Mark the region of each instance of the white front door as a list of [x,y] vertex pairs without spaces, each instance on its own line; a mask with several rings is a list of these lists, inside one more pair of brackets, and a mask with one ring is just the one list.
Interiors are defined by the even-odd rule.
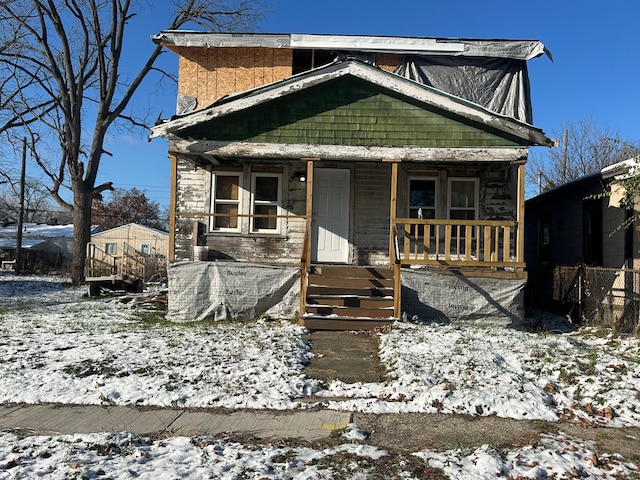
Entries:
[[314,172],[313,192],[312,243],[312,261],[316,262],[337,263],[348,263],[349,211],[350,171],[345,169],[330,169],[316,168]]

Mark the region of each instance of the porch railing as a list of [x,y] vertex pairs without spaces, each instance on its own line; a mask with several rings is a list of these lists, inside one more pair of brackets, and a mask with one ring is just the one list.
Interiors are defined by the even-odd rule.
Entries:
[[516,221],[431,219],[395,218],[395,241],[400,264],[404,266],[415,265],[438,265],[468,267],[512,268],[519,269],[524,268],[523,253],[518,249]]
[[85,278],[89,279],[93,278],[108,277],[123,279],[133,278],[142,279],[144,276],[144,267],[145,255],[127,244],[123,244],[123,254],[119,256],[107,253],[92,243],[87,244],[87,257],[85,267]]

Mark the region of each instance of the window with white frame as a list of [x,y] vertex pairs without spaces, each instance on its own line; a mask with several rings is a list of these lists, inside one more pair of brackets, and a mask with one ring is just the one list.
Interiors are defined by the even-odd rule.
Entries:
[[279,210],[281,202],[281,183],[282,175],[275,173],[252,173],[251,198],[251,211],[252,215],[251,220],[251,231],[256,233],[263,232],[269,232],[273,233],[279,231],[279,220],[277,216],[280,212]]
[[241,204],[242,176],[240,172],[218,172],[213,175],[211,203],[211,210],[215,215],[211,217],[211,230],[234,231],[240,231],[240,224],[238,215],[241,211],[242,206]]
[[140,252],[145,255],[150,255],[151,253],[151,244],[149,243],[141,243],[140,248]]
[[105,253],[109,255],[117,255],[117,243],[105,243]]
[[409,177],[409,217],[413,218],[436,219],[437,182],[435,178],[422,176]]
[[476,220],[478,216],[479,190],[479,179],[475,178],[449,178],[448,184],[449,212],[449,218],[456,220]]

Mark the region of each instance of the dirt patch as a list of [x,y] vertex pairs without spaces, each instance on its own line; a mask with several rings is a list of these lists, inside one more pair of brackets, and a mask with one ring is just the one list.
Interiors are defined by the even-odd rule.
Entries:
[[407,453],[425,450],[440,451],[461,448],[476,448],[484,444],[496,447],[515,448],[538,444],[540,434],[564,432],[576,438],[595,442],[598,452],[617,453],[631,460],[636,460],[640,451],[640,428],[606,428],[584,427],[570,424],[539,421],[526,421],[494,417],[476,417],[461,415],[423,414],[367,414],[354,412],[353,423],[368,433],[367,443],[398,453]]

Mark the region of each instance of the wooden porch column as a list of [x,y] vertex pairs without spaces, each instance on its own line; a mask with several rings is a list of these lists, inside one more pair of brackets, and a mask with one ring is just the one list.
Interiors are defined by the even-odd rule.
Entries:
[[517,223],[517,234],[516,257],[516,262],[524,262],[524,242],[525,244],[524,233],[525,227],[524,223],[525,209],[525,162],[518,164],[517,193],[517,215],[516,219]]
[[305,230],[302,248],[300,288],[300,308],[299,312],[301,325],[303,322],[302,317],[306,310],[307,274],[310,263],[311,249],[311,237],[313,206],[313,194],[314,172],[314,161],[321,160],[318,158],[302,158],[301,160],[306,162],[307,166],[306,177],[306,202],[305,225]]
[[168,254],[168,261],[172,263],[175,259],[175,236],[176,214],[176,195],[177,173],[177,157],[174,155],[170,155],[171,165],[170,195],[169,218]]
[[397,216],[396,212],[397,212],[398,164],[401,161],[397,159],[383,159],[383,162],[391,163],[392,172],[391,175],[391,185],[390,208],[390,218],[389,241],[389,264],[392,268],[395,262],[395,248],[394,227]]
[[394,271],[393,279],[394,299],[394,317],[399,319],[401,307],[401,274],[400,263],[396,261],[395,242],[395,236],[397,212],[398,167],[400,159],[384,159],[383,162],[391,163],[391,184],[390,207],[389,251],[389,262],[390,266]]

